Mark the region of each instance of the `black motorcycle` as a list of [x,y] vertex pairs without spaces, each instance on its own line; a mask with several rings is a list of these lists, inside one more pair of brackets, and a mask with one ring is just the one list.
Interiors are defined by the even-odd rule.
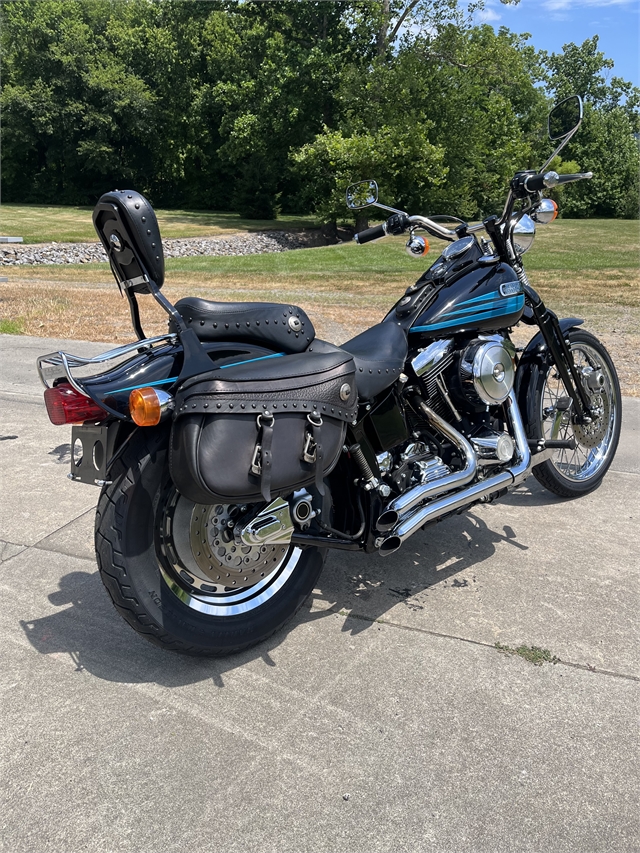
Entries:
[[[540,195],[546,187],[592,177],[588,174],[560,175],[544,170],[579,127],[582,117],[581,99],[572,96],[556,106],[549,115],[549,136],[561,143],[541,170],[515,174],[503,212],[473,226],[456,219],[454,229],[433,218],[411,216],[378,203],[376,182],[359,182],[346,191],[351,210],[373,205],[392,213],[387,222],[356,235],[358,243],[408,231],[407,251],[420,257],[428,248],[418,229],[449,242],[439,258],[402,296],[382,322],[339,347],[316,338],[311,320],[299,306],[264,303],[217,303],[189,297],[171,305],[161,293],[164,274],[162,244],[154,211],[141,194],[119,189],[101,197],[92,217],[121,291],[128,300],[138,341],[90,359],[59,352],[38,358],[48,414],[54,424],[73,423],[71,478],[101,486],[95,524],[95,546],[101,577],[118,611],[135,630],[161,647],[194,654],[222,655],[259,643],[289,620],[314,588],[329,548],[391,555],[417,530],[481,502],[492,502],[532,473],[548,490],[567,498],[596,489],[613,460],[620,434],[621,400],[616,370],[604,346],[574,318],[558,319],[530,285],[521,262],[539,223],[550,222],[558,212],[554,202]],[[170,316],[167,335],[146,339],[138,313],[137,294],[151,294]],[[520,321],[540,329],[523,351],[514,346],[508,333]]]

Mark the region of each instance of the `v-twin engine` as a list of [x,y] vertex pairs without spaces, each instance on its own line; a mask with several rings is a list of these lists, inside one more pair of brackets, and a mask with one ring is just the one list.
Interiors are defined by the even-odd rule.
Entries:
[[520,414],[514,396],[510,392],[505,403],[507,421],[511,434],[515,436],[515,449],[516,461],[510,467],[483,479],[476,479],[478,468],[478,458],[470,442],[424,403],[420,404],[421,411],[432,427],[450,439],[463,455],[464,463],[462,468],[430,482],[419,484],[391,501],[377,521],[377,530],[386,534],[379,543],[379,552],[384,556],[394,553],[406,539],[426,524],[452,512],[463,509],[480,500],[484,500],[525,479],[531,471],[531,456]]
[[[398,549],[404,540],[425,524],[480,500],[485,500],[524,479],[531,470],[531,456],[518,408],[513,393],[515,373],[515,349],[510,341],[499,335],[486,335],[471,340],[459,350],[452,339],[435,341],[414,357],[412,367],[421,380],[426,401],[419,396],[414,397],[414,407],[427,421],[430,427],[451,445],[458,460],[454,471],[437,457],[413,463],[414,485],[392,499],[378,519],[377,529],[382,535],[379,546],[380,554],[387,555]],[[495,431],[487,421],[489,406],[504,406],[508,431]],[[500,469],[492,476],[487,476],[493,465]],[[477,426],[469,430],[469,423],[477,419]],[[462,434],[463,414],[464,418],[466,436]],[[414,450],[419,441],[404,451]]]
[[441,416],[453,415],[457,422],[461,420],[459,409],[462,404],[475,410],[504,403],[513,387],[515,376],[515,348],[509,340],[498,335],[476,337],[461,350],[457,350],[453,339],[435,341],[416,355],[411,362],[416,375],[422,380],[430,406]]

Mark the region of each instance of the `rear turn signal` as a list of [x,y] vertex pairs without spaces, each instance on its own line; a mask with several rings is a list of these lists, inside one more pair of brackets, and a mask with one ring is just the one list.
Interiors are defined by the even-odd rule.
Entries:
[[101,421],[108,417],[107,412],[89,398],[81,394],[69,384],[62,383],[52,388],[47,388],[44,393],[45,404],[49,418],[54,425],[75,424],[82,423],[86,421]]
[[144,387],[132,390],[129,399],[129,411],[134,423],[139,426],[156,426],[173,408],[173,396],[161,390],[157,390],[151,387]]

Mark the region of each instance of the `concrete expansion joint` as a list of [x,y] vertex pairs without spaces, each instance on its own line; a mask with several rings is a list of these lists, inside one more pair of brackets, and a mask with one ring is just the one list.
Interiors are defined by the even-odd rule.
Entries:
[[[381,625],[399,630],[447,639],[474,645],[489,649],[493,651],[500,651],[495,645],[487,642],[417,627],[405,625],[388,620],[370,617],[333,606],[325,608],[312,608],[318,610],[330,612],[353,619]],[[640,682],[640,676],[599,668],[592,665],[563,660],[558,658],[553,665],[563,666],[592,673],[634,682]]]
[[[27,546],[27,549],[35,550],[47,553],[54,553],[72,557],[76,560],[83,560],[91,564],[95,569],[96,565],[96,559],[84,556],[82,556],[69,550],[65,550],[64,548],[48,547],[36,543],[35,545]],[[8,559],[14,558],[12,557]]]
[[7,545],[22,549],[18,553],[11,554],[2,560],[2,565],[6,564],[11,560],[20,555],[24,554],[24,551],[32,549],[53,553],[62,553],[78,559],[83,559],[95,566],[95,560],[87,557],[81,557],[74,553],[70,553],[55,547],[47,547],[46,543],[48,539],[70,526],[89,513],[93,514],[95,510],[92,508],[83,511],[65,524],[48,533],[33,544],[9,542],[8,540],[0,539],[0,545]]

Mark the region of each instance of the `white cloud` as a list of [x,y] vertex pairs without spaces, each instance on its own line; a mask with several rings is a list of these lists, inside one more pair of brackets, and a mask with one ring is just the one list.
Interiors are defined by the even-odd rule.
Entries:
[[569,11],[573,9],[579,9],[585,7],[627,6],[632,4],[635,0],[544,0],[543,7],[549,11],[558,12]]
[[477,12],[476,16],[476,20],[481,23],[492,23],[501,20],[501,16],[493,7],[488,6],[483,9]]

